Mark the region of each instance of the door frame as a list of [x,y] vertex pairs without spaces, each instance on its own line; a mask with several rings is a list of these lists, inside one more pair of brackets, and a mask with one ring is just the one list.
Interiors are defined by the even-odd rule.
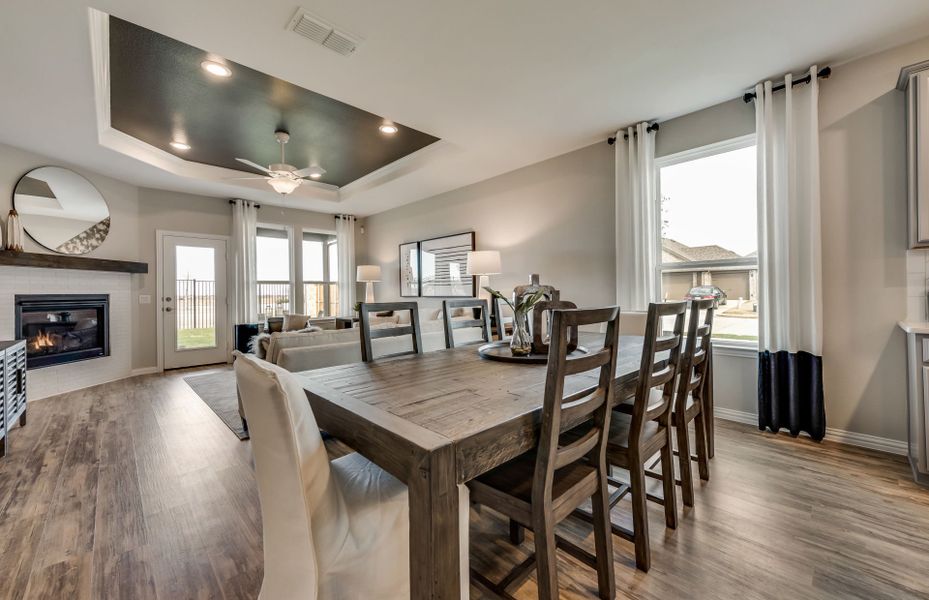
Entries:
[[[155,304],[156,318],[156,338],[157,368],[158,372],[164,372],[164,313],[163,288],[164,284],[163,263],[164,237],[179,236],[225,242],[226,246],[226,278],[227,282],[225,303],[227,316],[227,325],[232,322],[230,318],[230,305],[228,301],[230,289],[229,283],[234,270],[230,264],[230,235],[197,233],[156,229],[156,260],[156,300]],[[233,348],[233,341],[230,332],[225,332],[226,344],[227,363],[231,363],[231,355]]]

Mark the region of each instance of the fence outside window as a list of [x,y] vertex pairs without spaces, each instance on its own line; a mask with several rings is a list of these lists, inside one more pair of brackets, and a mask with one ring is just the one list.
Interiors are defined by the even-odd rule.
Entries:
[[283,281],[257,281],[257,293],[258,313],[263,314],[269,317],[275,317],[282,316],[290,310],[291,287],[289,282]]
[[192,329],[211,328],[215,326],[215,281],[211,280],[185,279],[178,279],[176,293],[176,316],[178,329]]

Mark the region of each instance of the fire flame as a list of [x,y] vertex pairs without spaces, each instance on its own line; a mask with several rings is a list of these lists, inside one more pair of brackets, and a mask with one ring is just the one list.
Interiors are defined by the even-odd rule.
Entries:
[[48,333],[44,332],[40,332],[33,340],[33,347],[36,351],[45,348],[53,347],[55,344],[51,337]]

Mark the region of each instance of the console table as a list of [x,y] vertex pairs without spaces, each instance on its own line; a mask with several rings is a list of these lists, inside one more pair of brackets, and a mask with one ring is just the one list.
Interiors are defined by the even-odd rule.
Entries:
[[0,456],[5,456],[7,435],[14,422],[18,420],[21,427],[26,424],[26,340],[17,340],[15,341],[0,341]]

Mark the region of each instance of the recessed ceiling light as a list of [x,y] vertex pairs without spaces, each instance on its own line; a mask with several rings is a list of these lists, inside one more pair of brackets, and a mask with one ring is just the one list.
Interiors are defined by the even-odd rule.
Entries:
[[215,61],[208,60],[201,63],[201,67],[210,74],[220,77],[230,77],[232,73],[228,67]]
[[397,126],[391,123],[385,123],[381,125],[380,124],[379,129],[382,133],[391,135],[397,133],[399,129]]
[[182,151],[188,151],[191,147],[190,145],[180,141],[170,141],[170,146],[177,150]]

